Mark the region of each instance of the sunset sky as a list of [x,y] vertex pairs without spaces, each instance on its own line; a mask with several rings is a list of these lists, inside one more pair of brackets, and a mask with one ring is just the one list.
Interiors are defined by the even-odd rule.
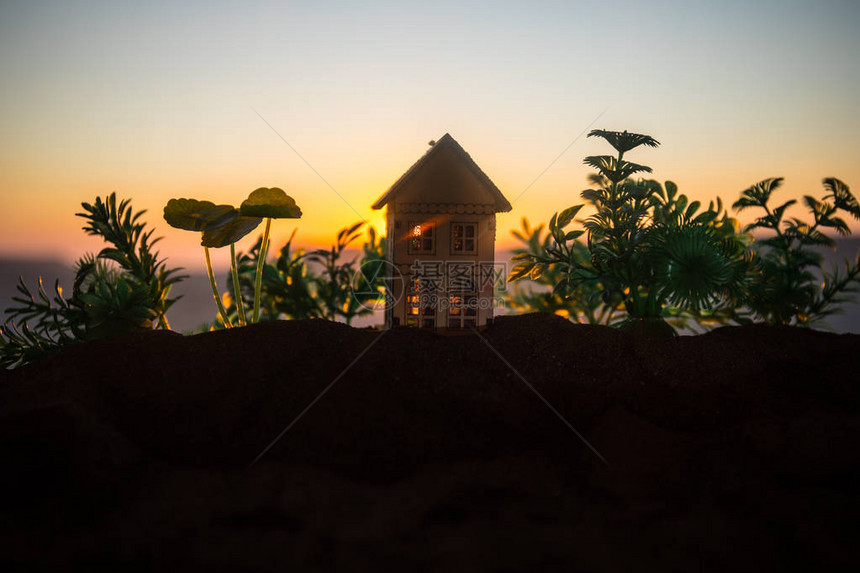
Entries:
[[729,204],[749,185],[770,176],[786,177],[781,199],[821,193],[821,178],[838,176],[860,193],[860,4],[854,0],[785,1],[513,2],[322,2],[48,2],[12,0],[0,3],[0,189],[3,199],[0,257],[52,257],[70,262],[85,250],[98,250],[101,242],[85,237],[74,214],[81,203],[114,191],[150,212],[147,219],[165,237],[161,250],[173,263],[203,268],[198,237],[168,228],[160,214],[170,197],[191,197],[238,205],[257,186],[279,186],[293,196],[306,214],[301,220],[276,222],[273,245],[278,248],[297,224],[300,244],[328,243],[338,229],[362,217],[381,226],[381,214],[369,207],[427,148],[427,142],[448,132],[468,151],[515,207],[499,218],[499,242],[504,246],[522,216],[536,223],[579,201],[589,171],[581,158],[611,150],[604,142],[579,136],[592,127],[648,133],[663,143],[659,149],[633,151],[629,159],[653,166],[655,179],[675,181],[685,194],[705,201],[719,195]]

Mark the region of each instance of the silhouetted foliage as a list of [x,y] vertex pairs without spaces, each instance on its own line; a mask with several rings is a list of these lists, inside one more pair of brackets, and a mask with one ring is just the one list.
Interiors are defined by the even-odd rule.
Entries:
[[[292,243],[297,230],[294,230],[286,244],[280,250],[274,264],[266,263],[262,268],[260,321],[281,318],[306,319],[320,316],[319,305],[313,296],[310,285],[311,277],[305,260],[306,254],[303,248],[294,249]],[[260,259],[261,235],[247,254],[239,252],[237,272],[243,298],[246,304],[253,299],[255,287],[256,273]],[[230,317],[236,317],[237,309],[234,297],[228,297],[227,312]],[[231,292],[235,292],[232,275],[227,277]],[[221,321],[218,326],[224,326]]]
[[794,217],[786,218],[787,210],[798,202],[790,200],[774,208],[769,207],[771,196],[782,184],[783,178],[769,178],[746,189],[732,207],[738,210],[757,208],[765,213],[748,226],[747,230],[762,229],[774,233],[761,241],[761,274],[750,286],[746,302],[754,320],[776,325],[812,325],[839,311],[839,305],[852,300],[849,295],[860,291],[860,252],[852,263],[846,260],[842,269],[834,265],[829,272],[822,268],[823,256],[810,247],[835,247],[835,240],[824,233],[825,228],[844,236],[850,235],[849,226],[839,215],[842,211],[860,220],[860,206],[846,184],[835,178],[824,178],[823,184],[827,192],[821,200],[808,195],[802,199],[813,219],[810,223]]
[[[374,265],[385,264],[385,239],[378,236],[372,227],[368,228],[362,255],[343,262],[345,251],[360,237],[364,221],[339,230],[335,242],[330,249],[320,249],[307,253],[302,248],[293,249],[294,232],[281,250],[274,263],[260,263],[260,247],[262,238],[258,240],[248,253],[239,253],[237,271],[242,298],[247,303],[254,294],[254,270],[262,267],[261,298],[261,320],[284,318],[300,319],[307,318],[343,319],[349,325],[355,317],[372,314],[374,300],[383,298],[383,273],[376,271]],[[227,307],[228,316],[232,318],[238,312],[235,300],[230,297]],[[372,277],[373,284],[355,288],[355,280],[362,277]],[[232,292],[235,292],[232,277],[228,277]]]
[[[603,303],[613,309],[621,305],[626,316],[615,324],[623,329],[657,335],[673,335],[675,331],[665,318],[713,314],[715,309],[736,308],[752,273],[753,260],[746,253],[747,237],[736,233],[736,222],[728,216],[719,200],[700,213],[701,203],[688,201],[672,182],[666,182],[665,189],[655,180],[629,179],[632,174],[652,171],[649,167],[626,161],[623,154],[640,145],[655,147],[660,144],[648,135],[594,130],[588,135],[603,138],[616,149],[617,156],[589,156],[584,161],[600,172],[589,179],[598,187],[580,193],[596,212],[582,222],[582,230],[566,230],[584,205],[576,205],[554,215],[547,226],[552,240],[536,252],[520,253],[508,279],[512,281],[527,277],[537,279],[550,267],[561,276],[553,290],[566,298],[581,296],[582,289],[600,290]],[[585,245],[577,240],[585,234]]]
[[[733,209],[761,208],[765,213],[739,233],[736,220],[728,216],[719,198],[702,211],[699,201],[691,202],[668,180],[664,187],[654,180],[630,180],[631,174],[651,171],[647,166],[626,162],[623,154],[640,145],[657,146],[659,142],[645,135],[595,130],[588,135],[602,137],[616,149],[617,156],[589,156],[584,161],[599,171],[588,178],[597,188],[582,191],[582,196],[596,211],[582,222],[583,230],[566,230],[583,205],[574,206],[552,216],[545,236],[542,225],[532,230],[524,219],[522,232],[513,233],[526,247],[515,251],[516,264],[507,280],[530,279],[552,290],[514,289],[508,303],[517,310],[565,312],[582,322],[605,322],[608,317],[624,317],[613,323],[625,329],[655,334],[670,334],[668,324],[696,329],[696,325],[761,322],[777,325],[812,325],[839,311],[860,289],[860,256],[828,270],[822,268],[823,256],[812,247],[835,247],[835,240],[825,233],[826,229],[845,236],[851,232],[841,214],[846,213],[860,220],[860,205],[845,183],[832,177],[822,180],[827,193],[820,199],[807,195],[802,199],[812,218],[811,223],[785,214],[797,201],[792,199],[772,209],[768,203],[783,179],[769,178],[743,191]],[[774,233],[755,244],[751,231],[759,229]]]
[[[571,286],[562,282],[563,277],[560,265],[533,266],[525,277],[531,279],[532,284],[528,284],[524,281],[517,281],[504,293],[505,305],[510,309],[520,312],[539,312],[559,314],[578,322],[609,325],[620,309],[620,299],[613,305],[604,301],[602,288],[598,281],[583,281]],[[512,230],[512,235],[522,243],[523,247],[513,249],[513,259],[517,261],[538,259],[551,248],[552,236],[545,228],[544,223],[532,228],[524,217],[521,221],[521,230]],[[578,239],[573,239],[569,246],[577,252],[576,256],[582,260],[588,259],[587,247]]]
[[132,330],[156,327],[169,329],[166,312],[178,298],[168,298],[171,286],[185,277],[176,274],[180,269],[168,269],[153,248],[160,238],[152,239],[153,230],[147,230],[141,219],[145,211],[133,212],[129,199],[118,202],[114,192],[104,200],[98,197],[93,204],[81,203],[85,212],[75,214],[87,221],[83,229],[88,235],[100,236],[110,245],[96,255],[86,255],[77,261],[75,278],[71,297],[65,298],[57,280],[49,294],[40,279],[35,294],[21,280],[18,286],[19,296],[12,298],[19,305],[7,309],[8,320],[0,329],[0,366],[8,368],[35,360],[64,346],[78,341],[112,337]]

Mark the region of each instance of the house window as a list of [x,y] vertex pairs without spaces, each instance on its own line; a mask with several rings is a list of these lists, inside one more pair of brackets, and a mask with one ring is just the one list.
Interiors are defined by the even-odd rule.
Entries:
[[432,281],[424,280],[420,278],[413,278],[410,282],[410,288],[406,298],[406,320],[407,326],[414,326],[424,328],[434,328],[437,302],[437,295]]
[[476,254],[477,232],[477,223],[469,223],[451,222],[451,254]]
[[447,323],[449,328],[475,328],[477,324],[478,300],[477,294],[473,292],[451,292],[448,297],[448,319]]
[[435,225],[431,222],[410,222],[408,239],[409,243],[408,254],[432,254],[435,249]]

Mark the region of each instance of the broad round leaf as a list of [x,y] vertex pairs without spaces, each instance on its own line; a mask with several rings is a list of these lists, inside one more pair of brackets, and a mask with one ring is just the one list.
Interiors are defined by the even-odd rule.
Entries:
[[240,211],[243,216],[270,218],[300,218],[302,214],[301,210],[297,205],[294,199],[289,196],[280,188],[258,188],[250,194],[248,198],[241,204]]
[[164,220],[173,227],[186,230],[197,231],[206,231],[228,223],[239,216],[239,212],[230,205],[216,205],[209,201],[182,198],[180,199],[170,199],[164,209]]
[[251,217],[239,216],[227,224],[205,231],[202,238],[201,245],[205,247],[218,248],[226,246],[237,241],[255,229],[263,220],[258,217]]

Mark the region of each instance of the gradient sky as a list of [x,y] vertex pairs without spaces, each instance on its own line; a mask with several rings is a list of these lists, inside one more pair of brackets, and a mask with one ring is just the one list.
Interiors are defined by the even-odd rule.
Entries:
[[[298,223],[300,244],[327,243],[340,228],[362,218],[382,223],[369,205],[427,149],[427,142],[450,131],[512,202],[515,210],[499,217],[499,243],[509,243],[509,230],[524,216],[536,223],[577,202],[588,171],[582,156],[610,152],[602,141],[578,136],[590,127],[648,133],[663,143],[659,149],[633,151],[629,159],[653,166],[655,179],[673,179],[689,197],[707,200],[719,195],[729,204],[748,186],[769,176],[786,176],[781,199],[821,193],[821,178],[836,175],[860,193],[860,4],[854,0],[805,2],[662,1],[636,2],[216,2],[203,2],[70,2],[4,1],[0,6],[0,186],[3,198],[0,256],[47,256],[69,261],[102,245],[80,232],[79,204],[114,191],[149,211],[148,220],[165,237],[161,250],[173,263],[202,268],[197,236],[168,228],[161,218],[162,207],[170,197],[191,197],[238,205],[257,186],[280,186],[295,198],[306,214]],[[274,246],[280,246],[297,222],[280,220],[274,227]]]

